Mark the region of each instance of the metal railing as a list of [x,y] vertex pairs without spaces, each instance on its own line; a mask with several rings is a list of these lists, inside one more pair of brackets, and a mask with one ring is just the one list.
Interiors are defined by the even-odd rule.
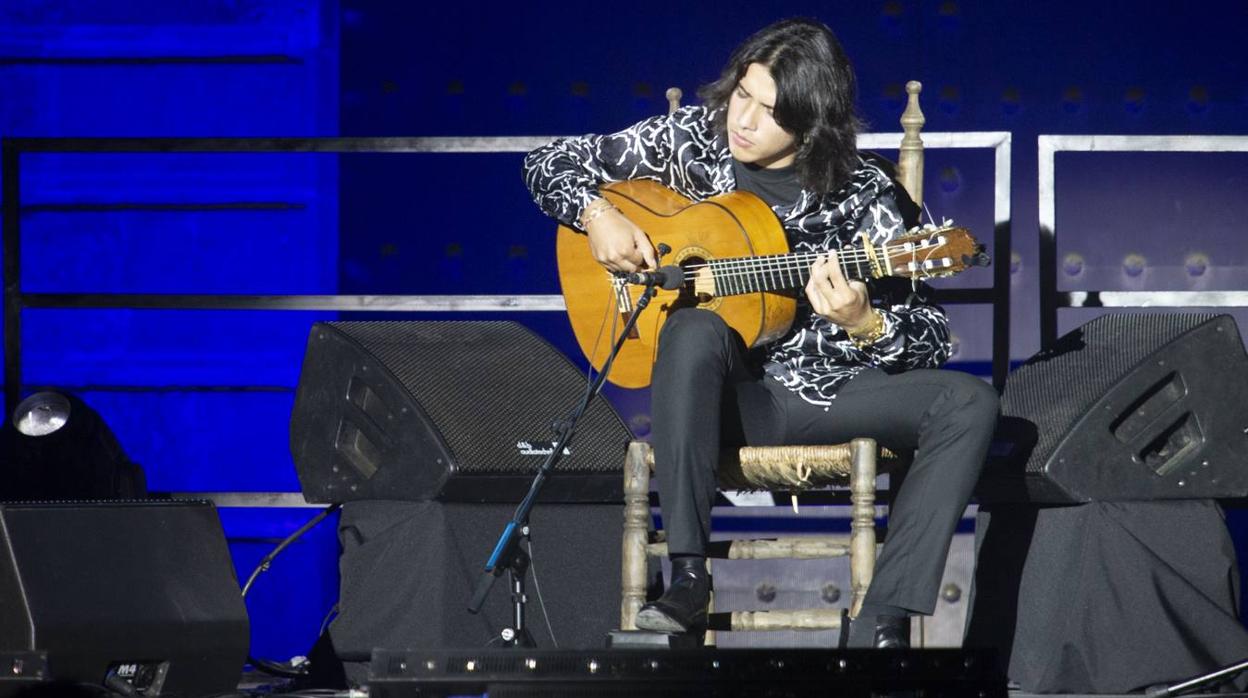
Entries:
[[1248,307],[1248,291],[1113,291],[1105,290],[1059,291],[1057,287],[1058,272],[1057,255],[1055,157],[1058,152],[1187,152],[1195,153],[1248,152],[1248,136],[1202,136],[1040,135],[1038,139],[1038,192],[1040,239],[1039,256],[1040,280],[1040,338],[1042,347],[1050,347],[1058,336],[1058,311],[1064,308],[1105,307],[1124,308],[1165,307]]
[[[396,153],[525,153],[554,139],[554,135],[520,137],[268,138],[9,138],[0,143],[0,176],[3,180],[2,228],[4,264],[4,381],[6,413],[11,414],[22,394],[22,312],[26,309],[282,310],[290,311],[431,312],[561,311],[566,308],[560,295],[312,295],[68,293],[30,293],[23,291],[21,274],[22,156],[28,154],[65,153]],[[992,148],[994,152],[994,252],[996,259],[991,288],[941,288],[940,301],[951,304],[989,304],[993,306],[993,383],[1002,386],[1009,364],[1010,137],[1007,132],[923,133],[924,149]],[[192,496],[211,499],[221,506],[293,507],[308,506],[298,492],[195,492]],[[863,149],[897,149],[901,133],[863,134],[858,141]]]

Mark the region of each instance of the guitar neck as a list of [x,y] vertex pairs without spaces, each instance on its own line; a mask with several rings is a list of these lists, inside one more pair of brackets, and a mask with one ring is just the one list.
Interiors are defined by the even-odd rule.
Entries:
[[[809,280],[811,266],[822,254],[811,252],[802,252],[777,255],[717,259],[709,262],[704,268],[709,269],[714,285],[714,296],[726,296],[760,292],[792,290],[803,288]],[[876,250],[864,248],[848,248],[838,252],[838,262],[845,277],[850,280],[864,280],[885,275],[873,262]]]

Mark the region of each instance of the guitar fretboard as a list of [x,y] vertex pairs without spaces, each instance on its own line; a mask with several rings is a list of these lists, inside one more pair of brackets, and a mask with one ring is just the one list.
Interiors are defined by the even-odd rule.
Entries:
[[[714,295],[725,296],[760,292],[790,290],[803,288],[809,280],[811,265],[822,255],[818,253],[789,253],[777,255],[716,259],[702,265],[693,265],[686,268],[686,281],[692,281],[702,269],[709,268],[714,282]],[[870,256],[864,248],[842,250],[838,256],[838,262],[845,277],[850,280],[863,280],[881,275],[874,272]]]
[[[715,259],[685,267],[685,283],[692,283],[702,291],[705,280],[705,271],[709,269],[715,297],[804,288],[809,279],[811,266],[825,253],[801,252],[772,255]],[[935,234],[927,237],[912,236],[885,244],[846,248],[839,251],[837,257],[842,273],[847,280],[858,281],[889,275],[908,277],[924,277],[948,274],[956,265],[943,249],[947,241],[941,234]]]

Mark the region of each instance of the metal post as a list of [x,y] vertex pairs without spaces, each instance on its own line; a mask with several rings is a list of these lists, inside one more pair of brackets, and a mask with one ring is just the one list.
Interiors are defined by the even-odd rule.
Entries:
[[21,294],[20,263],[21,234],[20,227],[20,146],[6,139],[0,147],[0,175],[3,179],[3,190],[0,196],[3,200],[2,224],[4,291],[4,377],[5,415],[11,415],[20,400],[22,376],[21,365],[21,316],[23,301]]

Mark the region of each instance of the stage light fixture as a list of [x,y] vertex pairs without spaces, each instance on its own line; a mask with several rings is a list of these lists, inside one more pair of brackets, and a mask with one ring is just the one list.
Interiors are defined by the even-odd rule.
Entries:
[[42,437],[57,431],[67,423],[71,415],[71,404],[65,396],[51,391],[43,391],[32,395],[21,402],[14,411],[13,425],[22,434],[32,437]]
[[43,391],[32,394],[22,401],[0,431],[1,470],[6,472],[0,483],[0,500],[16,501],[49,500],[130,499],[147,497],[145,478],[141,467],[129,459],[115,436],[98,413],[75,395],[57,391]]

